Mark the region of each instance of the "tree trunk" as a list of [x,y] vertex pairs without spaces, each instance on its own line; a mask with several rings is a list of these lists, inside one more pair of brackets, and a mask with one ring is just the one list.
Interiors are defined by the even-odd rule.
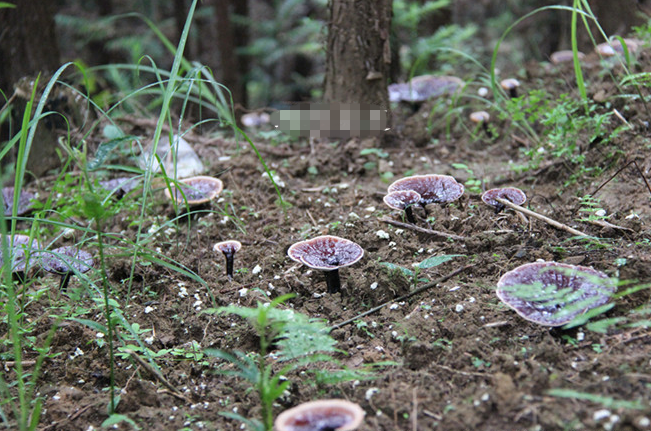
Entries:
[[248,42],[248,31],[245,25],[238,25],[232,22],[232,14],[248,16],[248,6],[246,0],[215,0],[215,5],[217,24],[217,44],[219,60],[219,71],[217,79],[231,91],[234,103],[246,105],[246,84],[245,75],[248,70],[248,66],[241,55],[236,54],[237,49],[245,46]]
[[388,109],[388,100],[387,81],[391,59],[389,38],[392,12],[390,0],[330,0],[330,20],[328,26],[325,87],[324,98],[326,102],[353,103],[363,103],[375,105]]

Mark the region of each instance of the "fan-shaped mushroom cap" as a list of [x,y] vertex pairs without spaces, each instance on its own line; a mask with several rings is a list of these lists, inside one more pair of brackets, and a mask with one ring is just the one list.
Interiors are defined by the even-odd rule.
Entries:
[[290,246],[287,253],[290,258],[311,268],[329,271],[354,264],[363,257],[364,251],[361,246],[352,241],[332,235],[326,235],[313,238],[309,240],[301,241]]
[[[619,39],[615,39],[611,41],[599,44],[595,47],[595,51],[599,54],[606,57],[610,57],[615,55],[619,53],[623,53],[624,51],[623,45]],[[623,43],[625,43],[629,53],[633,53],[637,51],[641,43],[642,42],[636,39],[625,38]]]
[[[223,185],[222,181],[216,178],[207,176],[197,176],[180,180],[179,183],[181,190],[178,190],[174,184],[169,185],[173,191],[175,200],[179,204],[184,204],[184,200],[183,195],[185,195],[188,205],[192,206],[206,203],[218,196],[223,189]],[[172,199],[170,190],[166,188],[165,193],[168,198]]]
[[118,177],[116,178],[97,182],[99,185],[106,190],[113,192],[117,195],[121,196],[128,193],[133,190],[137,187],[140,181],[140,177]]
[[[573,61],[574,55],[572,50],[562,50],[554,52],[550,55],[550,60],[552,64],[558,64]],[[577,56],[579,60],[584,60],[585,54],[581,52],[577,52]]]
[[90,270],[94,265],[94,261],[91,254],[74,246],[64,246],[55,249],[50,252],[42,252],[41,259],[41,265],[46,271],[60,275],[64,275],[68,273],[76,271],[80,273],[84,273]]
[[[36,239],[31,239],[31,242],[29,236],[20,234],[6,237],[12,259],[12,273],[17,272],[24,272],[27,268],[26,252],[29,251],[31,254],[30,264],[35,259],[39,249],[40,249],[40,245]],[[4,259],[2,247],[0,245],[0,266],[4,265]]]
[[325,430],[346,431],[351,431],[356,429],[362,424],[365,414],[363,410],[358,404],[339,399],[331,399],[329,400],[321,400],[304,403],[283,412],[277,417],[274,424],[276,431],[321,431]]
[[475,111],[470,114],[469,117],[471,121],[477,123],[481,123],[488,122],[490,119],[490,115],[488,112],[484,111]]
[[498,188],[489,190],[483,193],[481,197],[483,202],[499,209],[503,208],[503,205],[494,199],[499,198],[507,200],[516,205],[522,205],[526,200],[526,194],[521,190],[517,188],[511,187],[504,188]]
[[[22,190],[19,197],[17,213],[18,216],[23,215],[29,212],[33,207],[32,199],[36,198],[36,194],[23,190]],[[2,195],[4,203],[4,216],[12,216],[14,193],[14,187],[3,187],[2,190]]]
[[576,317],[588,310],[605,304],[615,290],[615,285],[607,275],[591,268],[554,262],[536,262],[523,265],[504,274],[497,283],[497,296],[508,306],[514,309],[519,315],[528,320],[545,326],[561,326],[571,321]]
[[391,192],[384,196],[383,200],[385,204],[391,208],[398,210],[403,210],[412,205],[419,203],[421,199],[421,195],[417,192],[412,190],[400,190]]
[[401,101],[410,102],[422,102],[429,99],[445,95],[451,95],[464,85],[464,81],[459,78],[451,76],[444,76],[425,75],[412,78],[408,83],[399,83],[388,85],[389,99],[392,103]]
[[213,250],[221,252],[225,254],[233,254],[237,252],[241,249],[242,245],[239,241],[233,240],[229,240],[225,241],[219,242],[213,245]]
[[396,191],[411,190],[417,192],[421,197],[420,204],[424,205],[432,203],[446,203],[454,201],[460,198],[463,194],[464,190],[464,186],[456,181],[453,177],[446,175],[433,175],[417,175],[400,179],[391,184],[388,188],[389,194]]

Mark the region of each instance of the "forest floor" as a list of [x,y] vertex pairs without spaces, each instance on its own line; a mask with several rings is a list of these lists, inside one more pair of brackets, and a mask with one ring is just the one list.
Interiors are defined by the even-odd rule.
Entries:
[[[615,306],[593,320],[613,318],[602,333],[583,326],[568,329],[547,327],[526,321],[500,301],[495,293],[498,278],[515,267],[542,259],[592,267],[634,287],[651,281],[651,195],[640,172],[651,178],[649,114],[639,99],[619,97],[624,92],[614,84],[624,76],[620,66],[594,59],[584,67],[592,118],[600,114],[609,117],[599,137],[570,119],[584,118],[582,104],[574,105],[554,121],[576,129],[564,131],[570,154],[545,145],[561,127],[532,117],[528,129],[519,127],[515,118],[500,118],[493,109],[493,137],[467,120],[470,111],[488,106],[476,95],[481,83],[469,83],[454,108],[440,100],[425,105],[412,117],[408,109],[396,108],[393,139],[365,138],[340,142],[289,140],[280,135],[249,133],[262,156],[281,182],[282,198],[291,205],[283,209],[261,163],[246,142],[195,130],[186,136],[207,168],[207,175],[218,176],[226,186],[220,200],[201,213],[179,219],[159,189],[141,219],[139,206],[124,204],[123,211],[106,221],[106,230],[134,241],[138,229],[156,233],[152,248],[197,274],[205,284],[164,266],[136,260],[131,284],[132,259],[109,244],[106,252],[108,280],[124,316],[152,352],[168,351],[155,359],[170,387],[122,351],[115,361],[116,384],[122,391],[117,410],[145,430],[240,429],[239,422],[219,415],[226,410],[252,418],[260,417],[260,401],[245,380],[213,372],[223,362],[203,354],[205,348],[256,352],[258,342],[252,327],[239,317],[202,313],[206,308],[231,304],[253,307],[267,295],[297,294],[282,305],[335,325],[385,302],[388,306],[333,331],[339,364],[326,362],[316,367],[363,369],[370,364],[388,362],[374,369],[372,379],[320,385],[300,370],[289,374],[290,390],[275,407],[275,414],[304,401],[340,397],[359,403],[367,415],[361,430],[464,430],[651,429],[651,333],[645,319],[649,298],[648,288],[610,300]],[[109,362],[106,338],[83,322],[66,319],[58,325],[37,388],[44,401],[40,430],[95,430],[107,418]],[[453,239],[389,223],[403,217],[382,203],[389,183],[408,174],[446,174],[467,185],[462,199],[447,206],[430,206],[427,213],[416,210],[416,226],[458,236]],[[59,313],[105,324],[100,303],[74,278],[67,295],[58,294],[56,279],[40,273],[30,289],[50,289],[27,304],[25,313],[37,322],[32,336],[44,341]],[[287,248],[297,241],[328,233],[355,241],[366,251],[362,261],[341,270],[342,294],[327,294],[323,273],[302,266],[287,257]],[[533,106],[532,90],[541,89],[555,102],[563,92],[579,101],[572,64],[557,66],[528,65],[521,77],[520,102],[485,98],[496,105]],[[528,195],[526,207],[591,235],[587,241],[531,217],[526,223],[510,209],[498,214],[480,200],[481,189],[516,186]],[[236,256],[234,281],[226,278],[223,257],[212,251],[215,242],[237,238],[244,246]],[[579,220],[598,217],[580,199],[590,193],[616,229]],[[445,263],[415,272],[413,264],[441,255],[456,255]],[[457,270],[457,274],[404,301],[394,299]],[[649,54],[640,53],[633,72],[651,71]],[[124,125],[125,133],[151,137],[154,128]],[[45,197],[56,185],[40,180],[35,187]],[[79,237],[58,238],[57,245],[73,244]],[[119,328],[123,335],[116,347],[123,347],[129,335]],[[122,200],[140,198],[136,191]],[[132,429],[125,421],[117,428]]]

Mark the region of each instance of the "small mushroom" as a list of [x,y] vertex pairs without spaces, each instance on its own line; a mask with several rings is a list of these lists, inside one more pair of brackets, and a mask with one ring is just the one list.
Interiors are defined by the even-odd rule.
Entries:
[[229,280],[233,280],[234,255],[241,249],[242,245],[239,241],[233,240],[228,240],[222,242],[216,243],[213,248],[214,251],[219,251],[224,254],[226,261],[226,272]]
[[425,75],[412,78],[408,83],[399,83],[388,85],[389,99],[392,102],[408,102],[412,103],[423,102],[427,100],[445,95],[451,95],[464,85],[464,81],[458,77],[450,76],[444,76]]
[[346,239],[330,235],[324,235],[309,240],[301,241],[290,246],[287,253],[290,258],[311,268],[324,271],[327,285],[328,293],[335,293],[340,292],[340,285],[339,268],[351,265],[360,260],[364,254],[364,250],[356,243]]
[[525,319],[546,326],[562,326],[588,310],[605,304],[615,290],[615,285],[607,275],[591,268],[554,262],[536,262],[523,265],[504,274],[497,283],[496,293],[499,299]]
[[415,223],[413,212],[411,206],[420,202],[421,198],[420,194],[412,190],[401,190],[389,193],[383,198],[384,203],[391,208],[398,210],[404,210],[407,219],[411,224]]
[[41,258],[41,266],[47,271],[61,276],[60,287],[61,292],[65,292],[67,288],[70,279],[75,272],[80,273],[84,273],[88,271],[95,265],[91,254],[76,247],[72,246],[63,246],[48,252],[43,252]]
[[103,188],[111,192],[115,195],[117,199],[121,199],[125,195],[135,189],[139,185],[140,179],[139,177],[119,177],[113,179],[101,181],[100,180],[98,184]]
[[[21,189],[16,215],[19,216],[29,213],[34,206],[32,200],[37,198],[35,194]],[[4,215],[7,217],[12,216],[13,208],[13,202],[15,190],[14,187],[4,187],[2,190],[2,196],[4,203]]]
[[329,399],[327,400],[320,400],[304,403],[283,412],[277,417],[274,423],[276,431],[351,431],[356,429],[361,426],[365,415],[364,411],[358,404],[348,401],[340,399]]
[[411,190],[417,192],[421,197],[419,203],[424,209],[426,205],[434,203],[445,204],[459,199],[463,194],[464,190],[464,186],[456,181],[453,177],[445,175],[438,175],[432,174],[430,175],[417,175],[400,179],[391,184],[388,188],[389,193],[397,191]]
[[[32,259],[36,258],[40,245],[36,239],[32,239],[27,235],[18,234],[5,237],[8,243],[11,262],[11,272],[16,279],[20,282],[23,283],[25,279],[25,272],[28,271],[31,266]],[[0,245],[0,266],[4,266],[4,259],[2,247]]]
[[469,119],[473,122],[481,126],[484,131],[487,135],[490,135],[490,132],[488,128],[488,124],[490,120],[490,114],[486,111],[476,111],[469,114]]
[[520,82],[516,79],[512,78],[508,78],[501,81],[500,84],[503,89],[508,92],[510,97],[512,98],[516,98],[517,96],[517,88],[520,86]]
[[[611,57],[624,52],[624,48],[622,42],[618,39],[613,39],[612,41],[599,44],[595,47],[595,51],[600,55],[604,57]],[[629,53],[635,53],[638,49],[641,42],[636,39],[624,38],[623,40]]]
[[[567,62],[573,61],[574,55],[572,50],[562,50],[554,52],[550,55],[550,59],[551,63],[556,65]],[[585,54],[581,52],[577,52],[577,56],[579,60],[584,60]]]
[[495,198],[505,199],[516,205],[522,205],[526,200],[526,194],[520,189],[512,187],[507,187],[505,188],[498,188],[489,190],[483,193],[481,197],[483,202],[494,207],[497,213],[498,213],[505,209],[503,204],[495,200]]
[[[189,207],[198,206],[207,203],[219,195],[223,189],[223,185],[222,181],[216,178],[207,176],[195,176],[178,181],[179,188],[175,184],[170,184],[170,188],[165,188],[165,193],[168,198],[172,200],[172,193],[177,204],[182,205],[186,202]],[[169,191],[171,187],[172,192]]]

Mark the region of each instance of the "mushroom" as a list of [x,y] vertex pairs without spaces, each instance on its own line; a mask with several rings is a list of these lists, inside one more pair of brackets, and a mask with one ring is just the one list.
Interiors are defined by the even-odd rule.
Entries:
[[181,205],[186,202],[189,207],[201,205],[206,203],[218,196],[223,189],[223,185],[222,181],[216,178],[207,176],[195,176],[177,181],[179,187],[170,183],[170,187],[165,189],[165,193],[168,198],[172,200],[172,192],[174,196],[176,203]]
[[214,251],[219,251],[223,253],[226,259],[226,272],[229,279],[230,280],[234,279],[233,278],[234,255],[241,249],[242,245],[239,241],[233,240],[229,240],[217,243],[216,243],[213,248]]
[[399,102],[401,101],[414,103],[421,102],[444,95],[452,95],[465,84],[462,79],[452,76],[444,76],[424,75],[412,78],[408,83],[396,83],[388,86],[389,98],[390,102]]
[[125,195],[137,187],[140,179],[137,177],[119,177],[113,179],[101,181],[100,180],[98,184],[103,188],[115,194],[117,199],[121,199]]
[[404,210],[408,221],[413,224],[415,221],[411,206],[420,202],[421,198],[420,194],[412,190],[399,190],[387,194],[383,199],[384,203],[391,208],[398,210]]
[[388,193],[399,191],[409,190],[417,192],[421,197],[419,203],[424,209],[426,205],[433,203],[445,204],[459,199],[463,194],[464,190],[464,186],[456,181],[453,177],[446,175],[441,175],[431,174],[429,175],[417,175],[400,179],[391,184],[388,188]]
[[[611,57],[624,52],[624,48],[622,43],[619,38],[614,40],[606,42],[599,44],[595,47],[595,51],[600,55],[606,57]],[[629,53],[635,53],[638,49],[641,42],[636,39],[624,38],[623,40]]]
[[328,293],[335,293],[340,292],[340,285],[339,268],[354,264],[362,258],[364,251],[358,244],[349,240],[335,236],[329,235],[324,235],[309,240],[301,241],[290,246],[287,252],[288,256],[293,260],[314,269],[318,269],[324,271],[327,285]]
[[351,431],[356,429],[362,424],[365,414],[364,410],[357,404],[352,402],[340,399],[327,399],[307,402],[287,410],[278,415],[274,423],[276,431]]
[[[567,62],[573,61],[574,55],[572,50],[562,50],[554,52],[550,55],[550,59],[551,63],[556,65]],[[577,52],[577,56],[579,60],[584,60],[585,54],[581,52]]]
[[495,198],[505,199],[516,205],[522,205],[526,200],[526,195],[522,190],[512,187],[507,187],[505,188],[498,188],[489,190],[483,193],[481,197],[482,201],[487,204],[494,207],[497,213],[501,212],[505,208],[504,204],[498,202]]
[[75,272],[80,273],[84,273],[88,271],[95,265],[91,254],[76,247],[72,246],[64,246],[51,251],[42,253],[41,262],[42,267],[47,271],[61,276],[60,286],[59,287],[62,292],[66,291],[70,279]]
[[488,135],[490,135],[490,132],[488,128],[488,123],[490,119],[490,114],[486,111],[477,111],[473,112],[469,115],[469,119],[476,124],[481,125],[484,131]]
[[[31,267],[30,258],[35,258],[38,249],[40,249],[40,245],[36,239],[30,239],[29,235],[16,234],[11,236],[5,236],[6,240],[7,240],[11,263],[11,272],[21,284],[23,283],[25,278],[25,272]],[[2,247],[0,245],[0,266],[5,265]]]
[[508,92],[510,97],[512,98],[516,98],[517,96],[517,88],[520,86],[520,82],[516,79],[512,78],[508,78],[501,81],[500,84],[503,89]]
[[591,268],[554,262],[536,262],[523,265],[504,274],[497,283],[496,293],[499,299],[525,319],[546,326],[562,326],[588,310],[605,304],[615,290],[615,283],[605,274]]
[[[19,197],[16,215],[19,216],[26,214],[33,209],[33,205],[32,200],[36,198],[36,194],[23,190],[21,190]],[[13,202],[15,190],[14,187],[4,187],[2,190],[2,196],[4,203],[4,215],[7,217],[12,216],[13,208]]]

